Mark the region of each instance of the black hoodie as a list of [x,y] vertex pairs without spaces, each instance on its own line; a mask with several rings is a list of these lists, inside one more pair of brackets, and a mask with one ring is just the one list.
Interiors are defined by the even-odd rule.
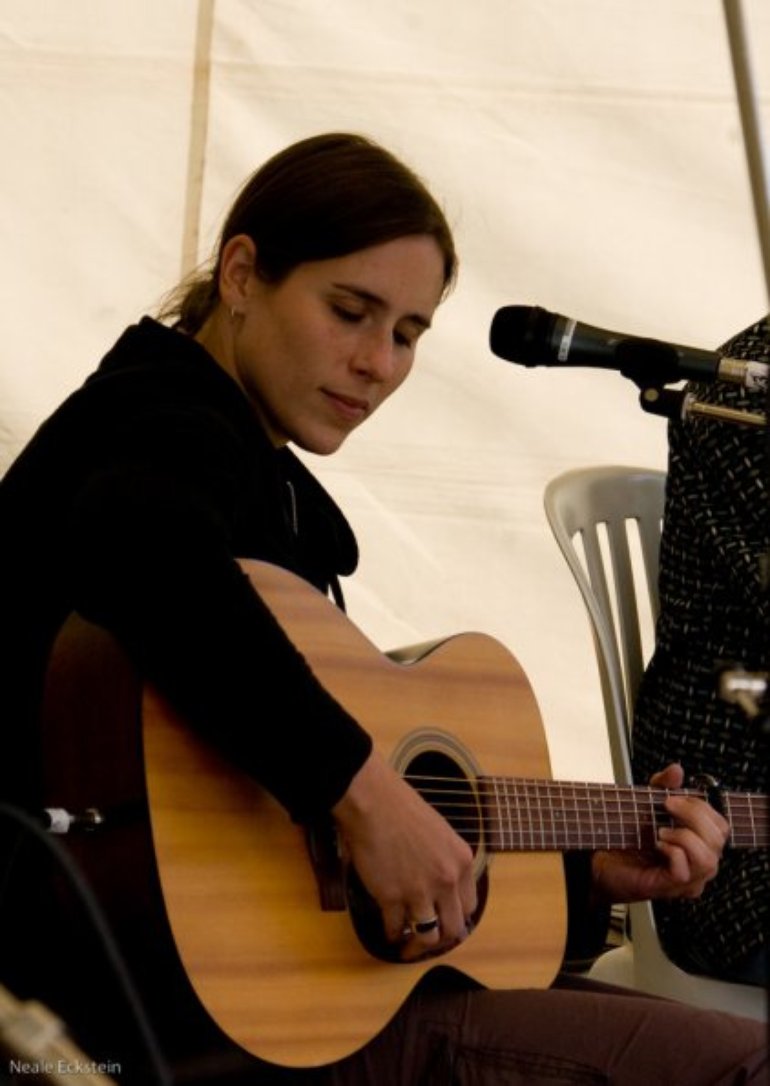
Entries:
[[[334,502],[291,451],[272,447],[241,390],[198,343],[146,317],[124,333],[96,371],[42,426],[0,483],[0,594],[5,628],[14,634],[3,659],[6,742],[2,783],[5,796],[29,808],[37,802],[36,717],[46,661],[57,629],[73,609],[116,635],[142,673],[170,698],[191,724],[233,756],[300,820],[326,810],[340,798],[372,748],[369,737],[318,683],[239,568],[237,557],[259,558],[290,569],[323,591],[338,590],[337,576],[355,570],[358,550],[351,529]],[[277,705],[282,726],[274,724]]]

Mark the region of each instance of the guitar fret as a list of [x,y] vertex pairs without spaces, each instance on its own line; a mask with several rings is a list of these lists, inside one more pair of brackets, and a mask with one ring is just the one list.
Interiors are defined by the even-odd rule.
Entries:
[[[640,817],[638,798],[636,793],[631,793],[633,803],[635,820],[636,834],[637,841],[641,843],[642,837],[642,824]],[[650,818],[654,818],[654,808],[651,795],[645,795],[645,799],[649,808]]]
[[530,850],[535,848],[533,829],[532,809],[530,799],[530,795],[528,790],[525,786],[524,795],[524,803],[526,814],[526,822],[529,832],[529,840],[528,842]]
[[603,821],[608,837],[609,835],[609,820],[606,801],[606,794],[604,790],[600,790],[600,794],[603,816]]
[[569,799],[570,785],[568,784],[560,784],[559,790],[561,802],[560,819],[559,829],[563,840],[568,842],[571,838],[570,835],[574,832],[572,819],[573,809],[569,807]]
[[507,815],[508,825],[508,841],[513,849],[515,841],[514,834],[514,822],[512,816],[510,813],[510,785],[506,783],[505,786],[505,811]]
[[[559,783],[557,788],[549,791],[550,801],[550,814],[553,840],[560,846],[564,841],[568,841],[571,830],[569,785],[565,786]],[[557,803],[553,803],[556,795]]]
[[[506,824],[508,828],[508,846],[511,850],[514,848],[513,825],[511,814],[509,789],[503,781],[503,792],[505,800]],[[505,840],[504,832],[501,839]]]
[[618,840],[622,842],[623,838],[624,814],[623,798],[626,792],[625,788],[615,785],[614,790],[616,805],[616,812],[618,831]]
[[[507,793],[509,785],[505,779],[499,778],[494,778],[494,787],[496,802],[498,806],[497,814],[498,818],[498,835],[499,847],[505,848],[506,834],[506,824],[510,837],[508,847],[514,850],[513,829],[510,825],[510,803]],[[505,818],[504,816],[503,803],[505,803]]]
[[533,846],[531,834],[531,813],[526,788],[516,787],[513,789],[516,799],[516,806],[519,820],[520,832],[519,847],[523,850],[531,850]]
[[540,849],[544,847],[546,843],[545,829],[544,810],[542,802],[542,798],[544,790],[535,790],[537,824],[539,836],[538,842]]
[[607,810],[604,789],[589,785],[587,789],[589,804],[589,811],[591,822],[591,844],[593,848],[606,848],[611,846],[611,828]]
[[[552,790],[542,790],[538,797],[538,810],[540,821],[540,836],[542,845],[544,848],[546,843],[552,843],[553,825],[552,805],[551,800]],[[549,835],[545,832],[550,829]]]
[[[486,829],[486,841],[489,848],[494,851],[502,850],[502,831],[501,808],[499,793],[499,783],[498,778],[487,778],[488,782],[491,786],[494,796],[494,803],[483,804],[483,824]],[[483,800],[483,788],[479,798]]]
[[[646,819],[639,819],[638,812],[637,793],[633,793],[634,797],[635,808],[637,812],[637,840],[639,847],[644,847],[645,843],[654,844],[656,833],[657,822],[655,814],[655,803],[654,794],[651,790],[647,796],[647,805],[648,814]],[[651,840],[646,840],[650,835],[649,830],[652,829]]]
[[[569,803],[569,792],[570,786],[569,782],[563,784],[559,781],[558,788],[559,793],[558,824],[554,824],[554,837],[556,842],[560,844],[571,840],[574,829],[573,809]],[[551,804],[552,818],[556,818],[553,805]]]
[[577,793],[577,786],[573,785],[572,791],[573,795],[573,802],[575,803],[576,821],[577,840],[576,843],[578,848],[583,848],[584,843],[583,836],[583,824],[579,817],[579,801]]
[[726,815],[731,825],[731,831],[729,841],[731,843],[735,840],[737,833],[737,828],[735,818],[735,814],[733,811],[732,798],[728,795],[723,796],[723,807]]
[[515,799],[517,818],[517,824],[519,828],[519,846],[522,850],[524,847],[521,827],[523,826],[523,821],[520,798],[518,789],[514,788],[512,789]]
[[[754,830],[753,813],[753,811],[751,807],[749,807],[749,816],[752,828],[752,832]],[[756,840],[756,836],[754,834],[752,840]]]
[[768,833],[768,810],[765,797],[754,793],[724,793],[723,798],[724,813],[731,825],[730,844],[734,847],[760,847],[770,843],[770,837]]

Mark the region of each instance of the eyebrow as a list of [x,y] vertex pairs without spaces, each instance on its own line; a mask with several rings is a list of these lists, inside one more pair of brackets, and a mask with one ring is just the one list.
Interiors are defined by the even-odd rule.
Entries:
[[[386,301],[380,296],[363,288],[346,283],[336,282],[332,285],[337,289],[343,290],[362,300],[379,308],[386,308]],[[407,320],[415,324],[422,329],[427,330],[431,328],[431,321],[426,317],[419,313],[405,314],[403,319]]]

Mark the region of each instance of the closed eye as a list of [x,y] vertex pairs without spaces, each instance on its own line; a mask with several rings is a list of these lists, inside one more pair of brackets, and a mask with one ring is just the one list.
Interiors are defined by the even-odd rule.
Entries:
[[[363,291],[345,288],[367,303],[362,307],[358,307],[355,300],[351,301],[346,298],[342,301],[330,299],[329,305],[332,312],[338,320],[348,324],[359,324],[364,321],[369,314],[371,304],[380,307],[384,304],[375,296]],[[392,335],[394,343],[399,347],[412,351],[416,346],[417,341],[424,331],[430,327],[430,322],[419,316],[410,316],[404,322],[394,328]]]
[[359,310],[355,310],[339,304],[332,304],[332,310],[338,318],[347,323],[358,323],[363,320],[365,314]]
[[427,329],[429,325],[412,317],[408,317],[396,326],[393,333],[394,342],[398,345],[414,350],[419,339]]

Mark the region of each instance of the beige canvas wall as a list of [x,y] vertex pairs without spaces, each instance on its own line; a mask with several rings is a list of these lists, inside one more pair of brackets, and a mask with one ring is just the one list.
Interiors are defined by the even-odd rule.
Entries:
[[[4,300],[0,394],[1,464],[5,465],[44,415],[87,374],[126,324],[152,308],[180,274],[186,245],[207,256],[223,211],[247,172],[295,138],[330,129],[363,130],[408,159],[430,183],[454,223],[462,258],[461,280],[421,349],[416,371],[399,396],[333,459],[312,464],[345,507],[363,546],[362,568],[347,592],[351,616],[382,648],[465,629],[482,629],[502,639],[523,662],[541,705],[557,775],[599,779],[610,773],[591,639],[580,602],[544,521],[541,495],[548,478],[570,467],[592,463],[666,464],[666,424],[641,412],[633,385],[615,373],[520,368],[494,358],[487,347],[490,319],[501,304],[538,305],[605,328],[711,348],[765,311],[767,305],[723,14],[719,0],[394,0],[380,5],[352,0],[131,0],[3,0],[0,4],[0,265]],[[744,4],[764,127],[770,115],[770,7],[762,0]]]

